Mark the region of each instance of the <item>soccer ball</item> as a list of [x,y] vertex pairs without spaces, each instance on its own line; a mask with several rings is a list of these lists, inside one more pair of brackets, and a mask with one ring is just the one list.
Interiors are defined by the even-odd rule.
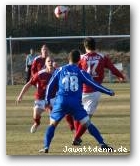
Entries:
[[69,8],[65,6],[57,6],[54,11],[55,16],[60,19],[66,19],[69,11]]

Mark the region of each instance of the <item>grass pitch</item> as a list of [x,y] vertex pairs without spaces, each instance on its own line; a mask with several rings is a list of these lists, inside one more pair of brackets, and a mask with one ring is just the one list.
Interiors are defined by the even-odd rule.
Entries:
[[6,86],[6,154],[9,155],[129,155],[130,153],[130,84],[126,83],[114,83],[112,84],[103,84],[106,86],[114,90],[116,94],[114,97],[112,97],[102,94],[102,96],[98,108],[93,117],[92,121],[99,129],[106,141],[108,143],[113,146],[115,151],[112,153],[105,152],[101,152],[96,140],[91,137],[87,131],[82,137],[83,141],[82,146],[72,146],[73,133],[69,130],[68,125],[64,119],[62,120],[57,129],[48,154],[39,154],[37,151],[43,147],[43,142],[45,129],[49,122],[49,117],[48,113],[43,113],[40,128],[36,133],[32,134],[30,132],[30,128],[33,122],[32,117],[32,111],[34,100],[33,96],[35,88],[33,86],[25,95],[22,102],[16,107],[15,102],[16,98],[20,91],[22,87],[21,85],[11,86]]

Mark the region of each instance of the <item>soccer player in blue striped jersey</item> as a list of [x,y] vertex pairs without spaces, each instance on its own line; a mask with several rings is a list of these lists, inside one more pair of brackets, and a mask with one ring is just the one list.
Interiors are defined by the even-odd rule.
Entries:
[[46,95],[45,99],[47,104],[51,103],[50,102],[50,96],[51,92],[56,85],[58,88],[58,90],[56,94],[56,99],[54,103],[52,111],[50,114],[50,124],[47,128],[45,132],[44,141],[44,148],[38,151],[41,152],[48,153],[51,142],[54,136],[54,134],[56,127],[63,117],[67,114],[71,114],[74,118],[74,119],[78,121],[87,128],[89,132],[98,142],[101,146],[102,149],[113,150],[113,148],[107,145],[104,141],[104,140],[96,126],[91,123],[86,111],[83,107],[82,102],[82,89],[83,83],[87,84],[101,92],[109,95],[111,96],[115,95],[113,91],[95,82],[88,73],[84,71],[79,69],[77,65],[80,59],[80,52],[77,50],[72,50],[69,55],[69,64],[63,66],[56,70],[49,82],[48,86],[46,90]]

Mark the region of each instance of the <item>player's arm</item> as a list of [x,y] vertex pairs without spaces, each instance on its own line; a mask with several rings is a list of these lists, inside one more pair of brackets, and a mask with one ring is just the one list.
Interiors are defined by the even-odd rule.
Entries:
[[38,73],[36,73],[23,87],[18,97],[17,98],[16,102],[17,104],[22,101],[22,99],[24,95],[33,84],[35,87],[38,81]]
[[82,70],[81,71],[81,76],[84,83],[90,86],[91,86],[96,89],[96,90],[109,95],[112,96],[116,95],[115,94],[114,91],[109,89],[105,87],[93,80],[91,76],[86,72]]
[[17,98],[16,102],[17,104],[22,101],[22,99],[23,95],[27,92],[31,85],[31,84],[30,80],[28,83],[24,85],[18,97]]
[[122,81],[126,79],[124,75],[118,70],[107,56],[104,57],[105,63],[105,67],[109,69],[114,76],[115,74],[116,78],[117,76],[119,80]]

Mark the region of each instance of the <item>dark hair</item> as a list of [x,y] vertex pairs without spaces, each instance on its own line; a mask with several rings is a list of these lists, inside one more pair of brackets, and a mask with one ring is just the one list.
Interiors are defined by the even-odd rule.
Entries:
[[46,44],[43,44],[41,47],[41,49],[44,47],[48,48]]
[[78,50],[72,50],[69,54],[69,61],[70,59],[73,63],[77,63],[80,59],[80,51]]
[[96,43],[94,39],[95,38],[90,37],[86,37],[88,38],[85,38],[84,43],[84,47],[90,50],[95,50]]

